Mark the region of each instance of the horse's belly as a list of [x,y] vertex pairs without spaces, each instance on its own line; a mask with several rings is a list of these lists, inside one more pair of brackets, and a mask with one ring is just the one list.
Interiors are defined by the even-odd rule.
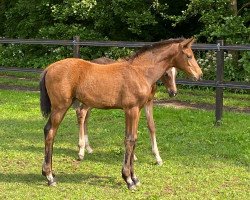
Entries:
[[148,99],[149,95],[152,89],[146,86],[144,87],[138,84],[124,84],[114,79],[113,84],[108,84],[104,81],[96,82],[96,80],[89,81],[79,86],[77,91],[78,99],[84,104],[89,107],[100,108],[122,108],[120,109],[137,106],[142,107]]
[[78,98],[82,103],[89,107],[105,109],[109,109],[114,108],[119,109],[128,108],[136,106],[142,107],[148,99],[146,95],[144,96],[140,96],[140,97],[133,95],[129,94],[123,95],[116,94],[118,95],[109,95],[108,93],[103,95],[99,94],[95,95],[91,94],[82,96],[82,98]]

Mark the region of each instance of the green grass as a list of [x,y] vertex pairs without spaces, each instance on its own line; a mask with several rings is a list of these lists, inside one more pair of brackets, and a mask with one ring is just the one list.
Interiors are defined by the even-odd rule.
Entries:
[[[182,102],[201,104],[210,104],[214,105],[215,103],[215,92],[213,88],[201,90],[195,89],[188,89],[179,85],[178,86],[178,95],[170,100],[184,101]],[[244,109],[245,108],[250,108],[250,103],[249,105],[250,99],[250,93],[244,93],[246,94],[235,93],[224,90],[223,99],[223,105],[225,106],[232,107],[236,107]],[[161,86],[162,87],[158,87],[158,91],[156,95],[157,100],[158,99],[164,99],[168,98],[167,96],[165,87]]]
[[0,87],[12,87],[18,89],[18,88],[38,90],[39,80],[40,75],[39,73],[27,72],[13,72],[9,71],[11,72],[0,72]]
[[0,76],[12,77],[23,78],[29,79],[31,78],[35,79],[39,79],[40,75],[40,73],[36,72],[38,73],[32,72],[25,72],[9,71],[0,71]]
[[214,126],[214,111],[166,108],[155,106],[154,115],[157,127],[157,133],[158,145],[164,162],[163,166],[156,166],[151,151],[144,113],[142,112],[139,129],[139,136],[136,151],[138,159],[135,164],[135,170],[142,183],[141,187],[135,192],[128,191],[121,177],[121,171],[124,149],[123,145],[124,133],[124,116],[121,110],[93,110],[89,125],[89,132],[90,141],[94,150],[94,154],[86,154],[85,160],[81,162],[77,161],[77,144],[78,138],[75,114],[73,110],[69,110],[59,129],[54,146],[53,167],[59,184],[55,187],[47,187],[47,182],[41,174],[41,167],[43,159],[44,144],[43,128],[46,122],[41,116],[39,109],[39,92],[24,92],[0,90],[0,137],[1,141],[0,150],[0,199],[241,199],[249,199],[250,185],[250,125],[249,114],[243,113],[224,112],[223,123],[219,128]]
[[3,85],[18,87],[20,86],[24,87],[33,88],[38,90],[39,86],[38,88],[39,80],[33,80],[21,78],[15,78],[11,79],[6,77],[1,77],[1,81],[0,84]]

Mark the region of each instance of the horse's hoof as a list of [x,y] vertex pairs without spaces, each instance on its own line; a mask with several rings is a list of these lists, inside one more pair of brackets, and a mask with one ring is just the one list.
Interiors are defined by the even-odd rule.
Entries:
[[136,179],[132,179],[135,186],[140,186],[141,184],[138,178],[134,178]]
[[84,159],[84,156],[80,155],[78,155],[78,160],[81,161]]
[[52,181],[48,181],[48,186],[56,186],[56,181],[54,180]]
[[129,190],[133,191],[136,190],[136,184],[135,186],[134,182],[131,183],[127,185]]
[[163,161],[162,160],[158,160],[160,161],[157,161],[157,165],[162,166],[163,165]]
[[87,152],[90,154],[94,153],[93,152],[93,149],[89,147],[90,148],[86,148]]

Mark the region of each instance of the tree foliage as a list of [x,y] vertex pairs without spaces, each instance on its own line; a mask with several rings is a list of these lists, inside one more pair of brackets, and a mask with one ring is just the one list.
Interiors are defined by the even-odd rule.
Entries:
[[[181,37],[189,37],[195,35],[200,42],[214,42],[218,39],[224,39],[227,44],[247,44],[250,40],[250,35],[249,20],[250,22],[249,3],[247,0],[187,0],[180,1],[162,0],[11,0],[13,1],[2,0],[0,3],[0,37],[15,38],[26,38],[69,39],[78,34],[82,40],[107,40],[142,41],[158,41],[162,39]],[[44,66],[53,60],[60,59],[64,57],[71,56],[72,49],[68,47],[13,45],[2,46],[0,48],[0,59],[1,65],[14,66],[12,65],[25,66],[27,65],[39,67]],[[81,48],[81,54],[84,58],[89,59],[104,55],[109,55],[110,57],[123,56],[131,51],[115,48],[87,48]],[[249,53],[244,53],[238,57],[240,69],[237,70],[244,70],[244,73],[250,71],[249,60]],[[244,75],[246,78],[250,75]]]
[[[243,7],[247,5],[247,1],[242,1],[238,6],[242,8],[241,12],[237,12],[237,9],[232,8],[232,0],[191,0],[186,9],[182,11],[182,15],[176,16],[172,16],[170,17],[173,21],[174,26],[188,19],[193,16],[199,16],[199,20],[203,26],[198,35],[196,36],[206,38],[207,41],[214,41],[217,39],[224,39],[228,43],[233,44],[238,43],[240,44],[245,43],[249,43],[250,39],[250,30],[249,26],[250,14],[248,9]],[[237,1],[234,2],[237,3]]]

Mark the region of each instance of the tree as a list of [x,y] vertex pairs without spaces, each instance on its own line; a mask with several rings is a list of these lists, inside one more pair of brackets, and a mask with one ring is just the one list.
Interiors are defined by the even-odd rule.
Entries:
[[[216,42],[217,39],[223,39],[226,44],[248,44],[250,41],[250,36],[249,19],[250,21],[249,9],[246,8],[250,6],[249,1],[243,0],[192,0],[187,5],[186,9],[182,11],[182,15],[177,16],[175,15],[167,17],[173,21],[173,26],[176,26],[181,23],[185,21],[189,21],[192,16],[197,16],[199,21],[202,25],[200,32],[196,36],[200,41],[207,42]],[[225,74],[229,80],[248,80],[249,82],[250,76],[250,56],[249,52],[244,52],[239,55],[238,52],[229,52],[231,62],[227,62],[227,64],[225,67]]]
[[[73,36],[79,35],[82,40],[107,40],[142,41],[158,41],[162,39],[182,37],[188,37],[196,35],[200,42],[214,42],[218,39],[225,39],[226,43],[233,44],[249,43],[249,9],[248,11],[249,3],[247,0],[187,0],[180,1],[164,0],[32,0],[11,0],[13,1],[2,0],[0,3],[0,37],[23,38],[72,39]],[[40,67],[44,60],[50,61],[60,59],[64,57],[71,56],[71,51],[70,47],[39,46],[16,45],[14,49],[11,45],[3,48],[0,52],[0,60],[1,64],[10,65],[14,65],[10,63],[19,62],[15,65],[23,65],[28,64]],[[113,48],[87,48],[81,48],[83,58],[90,59],[104,55],[115,56],[123,56],[122,50]],[[239,57],[245,65],[247,54]],[[31,63],[24,59],[34,59]],[[12,60],[7,58],[13,56]]]
[[[191,0],[186,9],[182,13],[184,14],[177,16],[172,16],[173,24],[174,26],[183,21],[187,20],[193,16],[199,16],[199,20],[202,24],[203,28],[197,36],[199,38],[206,38],[207,41],[214,41],[218,39],[223,39],[229,44],[240,44],[249,43],[250,39],[249,34],[250,36],[250,29],[248,25],[249,15],[249,10],[243,11],[242,9],[241,13],[237,13],[237,7],[238,5],[236,0]],[[242,0],[240,4],[244,4],[248,1]]]

